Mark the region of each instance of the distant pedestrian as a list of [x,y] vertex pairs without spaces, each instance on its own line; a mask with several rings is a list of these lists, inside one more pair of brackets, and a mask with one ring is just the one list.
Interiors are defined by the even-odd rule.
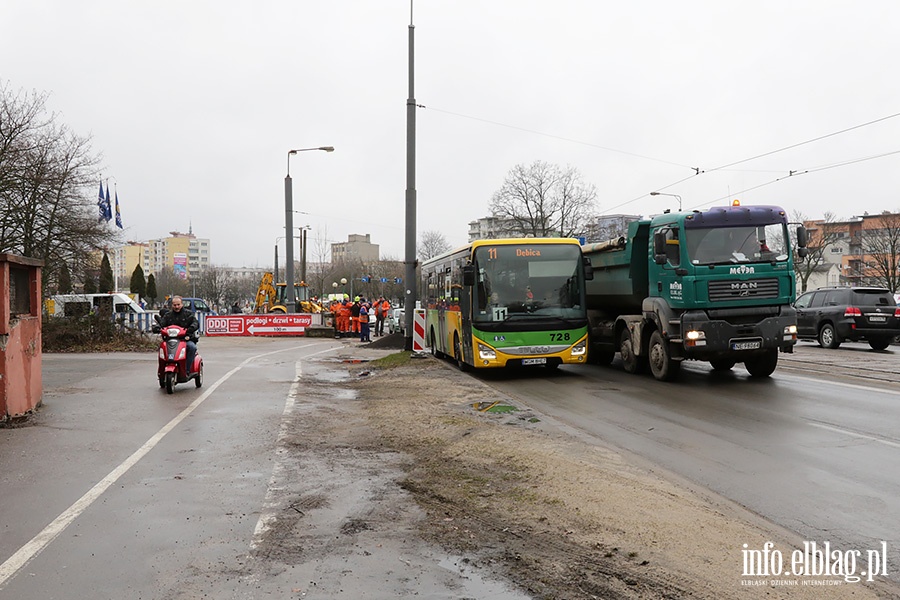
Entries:
[[384,336],[384,323],[389,314],[392,305],[382,296],[380,296],[374,305],[375,314],[376,314],[375,336]]
[[360,330],[360,342],[371,342],[370,335],[369,312],[369,306],[363,297],[359,304],[359,314],[358,319]]
[[236,301],[232,304],[231,310],[231,314],[240,314],[241,312],[241,308],[238,302]]

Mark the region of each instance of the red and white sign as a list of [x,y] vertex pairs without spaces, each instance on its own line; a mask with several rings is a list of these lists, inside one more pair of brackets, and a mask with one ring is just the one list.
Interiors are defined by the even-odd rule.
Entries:
[[305,335],[306,330],[312,323],[312,315],[299,313],[300,314],[268,314],[208,316],[205,320],[205,335],[210,336],[298,336]]
[[424,352],[425,348],[425,333],[426,313],[426,309],[414,309],[414,317],[412,343],[412,348],[413,352]]

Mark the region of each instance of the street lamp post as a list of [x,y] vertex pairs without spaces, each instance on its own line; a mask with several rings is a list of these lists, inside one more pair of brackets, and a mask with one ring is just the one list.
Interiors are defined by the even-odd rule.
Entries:
[[287,173],[285,179],[285,226],[286,248],[286,284],[285,305],[288,313],[296,312],[296,300],[294,290],[293,238],[293,214],[292,191],[292,180],[289,172],[290,162],[290,157],[298,152],[318,150],[329,152],[333,152],[335,147],[329,146],[306,148],[289,150],[287,156]]
[[668,196],[676,198],[678,203],[678,209],[680,213],[682,210],[682,199],[680,195],[667,193],[657,192],[650,192],[650,196]]

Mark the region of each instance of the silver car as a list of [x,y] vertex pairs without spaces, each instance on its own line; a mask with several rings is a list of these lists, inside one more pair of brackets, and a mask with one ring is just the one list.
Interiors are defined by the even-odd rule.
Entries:
[[394,308],[390,310],[388,321],[388,325],[389,333],[405,333],[405,312],[403,308]]

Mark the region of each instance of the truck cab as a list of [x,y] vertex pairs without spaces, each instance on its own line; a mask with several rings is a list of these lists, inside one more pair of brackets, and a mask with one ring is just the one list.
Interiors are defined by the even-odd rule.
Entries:
[[[791,305],[796,293],[790,237],[786,212],[777,206],[741,206],[737,204],[703,211],[667,213],[629,224],[628,234],[615,243],[585,245],[585,254],[591,261],[596,276],[587,284],[587,302],[592,334],[591,351],[603,360],[611,360],[613,352],[620,351],[626,371],[637,372],[648,366],[655,377],[664,380],[674,379],[684,359],[709,361],[715,370],[727,370],[742,362],[752,376],[768,376],[774,371],[779,352],[791,352],[797,339],[795,311]],[[806,232],[801,226],[797,231],[798,255],[805,256]]]

